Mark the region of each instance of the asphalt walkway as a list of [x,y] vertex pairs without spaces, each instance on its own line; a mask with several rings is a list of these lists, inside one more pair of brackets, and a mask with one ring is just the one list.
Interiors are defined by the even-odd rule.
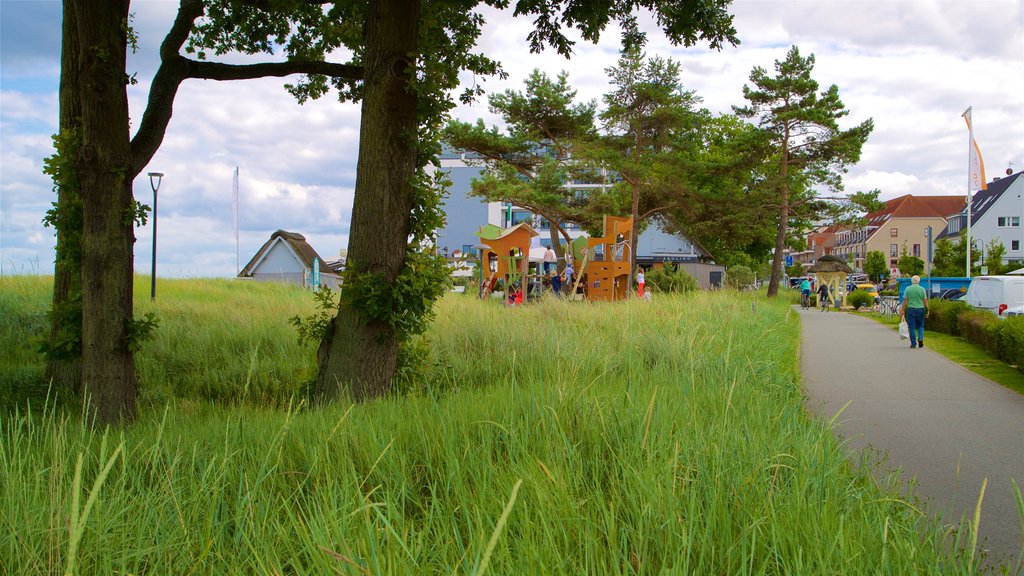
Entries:
[[1012,569],[1020,570],[1021,546],[1024,541],[1011,478],[1024,490],[1024,397],[963,368],[929,349],[926,321],[925,349],[909,349],[909,341],[901,341],[894,330],[870,319],[845,313],[795,309],[802,321],[802,368],[811,410],[828,420],[850,402],[837,423],[838,430],[855,454],[868,447],[889,458],[883,466],[901,471],[903,480],[916,479],[916,494],[932,512],[954,525],[962,516],[972,519],[984,478],[989,479],[982,506],[978,546],[986,552],[990,565],[1011,562]]

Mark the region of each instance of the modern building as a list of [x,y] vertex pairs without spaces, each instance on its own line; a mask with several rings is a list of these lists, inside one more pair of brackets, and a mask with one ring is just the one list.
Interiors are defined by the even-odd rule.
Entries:
[[[1024,261],[1024,199],[1024,172],[1009,173],[1005,178],[998,178],[989,183],[986,190],[979,190],[972,195],[971,212],[971,234],[973,249],[981,252],[982,265],[990,242],[994,241],[1001,242],[1006,249],[1003,258],[1003,264]],[[944,238],[959,243],[961,231],[966,228],[967,216],[966,208],[950,215],[946,226],[935,239]]]
[[958,213],[965,205],[965,196],[923,196],[905,195],[887,201],[884,209],[865,215],[866,223],[859,227],[836,231],[832,254],[845,258],[855,268],[862,270],[867,251],[880,251],[886,255],[891,272],[898,274],[897,263],[905,248],[906,253],[923,259],[927,258],[926,228],[931,226],[934,234],[946,228],[946,218],[951,214]]

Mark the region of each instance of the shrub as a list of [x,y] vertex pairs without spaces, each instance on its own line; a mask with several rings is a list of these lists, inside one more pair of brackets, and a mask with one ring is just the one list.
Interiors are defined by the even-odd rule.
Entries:
[[960,333],[958,322],[958,317],[965,312],[969,311],[971,308],[966,302],[930,299],[929,304],[930,313],[927,323],[927,328],[934,331],[948,334],[959,337]]
[[666,263],[663,267],[650,270],[645,277],[646,283],[657,291],[669,293],[674,292],[685,292],[698,290],[699,286],[694,278],[683,269],[672,264]]
[[870,307],[873,303],[874,298],[871,294],[864,290],[855,290],[847,296],[847,304],[855,309],[862,307]]
[[966,340],[985,349],[994,355],[999,356],[999,330],[1003,321],[990,312],[982,310],[970,310],[959,315],[958,322],[960,333]]
[[753,272],[749,267],[741,265],[737,265],[729,268],[728,270],[726,283],[730,288],[740,289],[746,286],[754,285],[755,280],[755,276]]
[[1016,366],[1018,370],[1024,371],[1024,316],[1008,317],[1000,323],[1003,325],[998,329],[999,338],[1000,358],[1008,363]]

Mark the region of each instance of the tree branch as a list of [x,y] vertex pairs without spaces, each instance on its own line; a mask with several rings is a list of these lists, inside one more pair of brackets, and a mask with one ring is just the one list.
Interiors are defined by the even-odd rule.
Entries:
[[180,50],[194,28],[195,21],[204,14],[204,6],[201,0],[181,0],[175,21],[160,47],[161,63],[150,87],[149,98],[139,129],[131,143],[131,179],[135,178],[150,161],[162,142],[173,113],[173,103],[181,82],[187,78],[218,80],[240,80],[272,76],[277,77],[303,73],[331,76],[355,81],[363,79],[363,70],[359,66],[307,60],[237,65],[191,60],[181,55]]

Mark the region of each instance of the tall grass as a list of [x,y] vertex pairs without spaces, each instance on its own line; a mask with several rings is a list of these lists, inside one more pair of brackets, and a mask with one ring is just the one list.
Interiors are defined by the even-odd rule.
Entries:
[[[957,552],[970,543],[970,527],[948,531],[899,494],[896,479],[879,486],[867,466],[852,470],[828,423],[811,419],[803,408],[797,357],[799,327],[787,304],[729,292],[600,305],[548,302],[515,309],[455,296],[444,299],[426,339],[432,352],[432,381],[411,394],[366,404],[307,409],[299,400],[284,409],[251,401],[231,406],[171,398],[163,409],[149,409],[130,429],[98,431],[45,403],[7,414],[0,435],[0,573],[270,574],[974,574],[979,560]],[[206,313],[219,318],[234,300],[224,297],[201,314],[189,315],[195,338],[210,338],[205,346],[170,345],[165,361],[185,367],[184,355],[203,354],[228,364],[240,335],[206,336]],[[241,357],[225,369],[236,376],[250,371]]]

